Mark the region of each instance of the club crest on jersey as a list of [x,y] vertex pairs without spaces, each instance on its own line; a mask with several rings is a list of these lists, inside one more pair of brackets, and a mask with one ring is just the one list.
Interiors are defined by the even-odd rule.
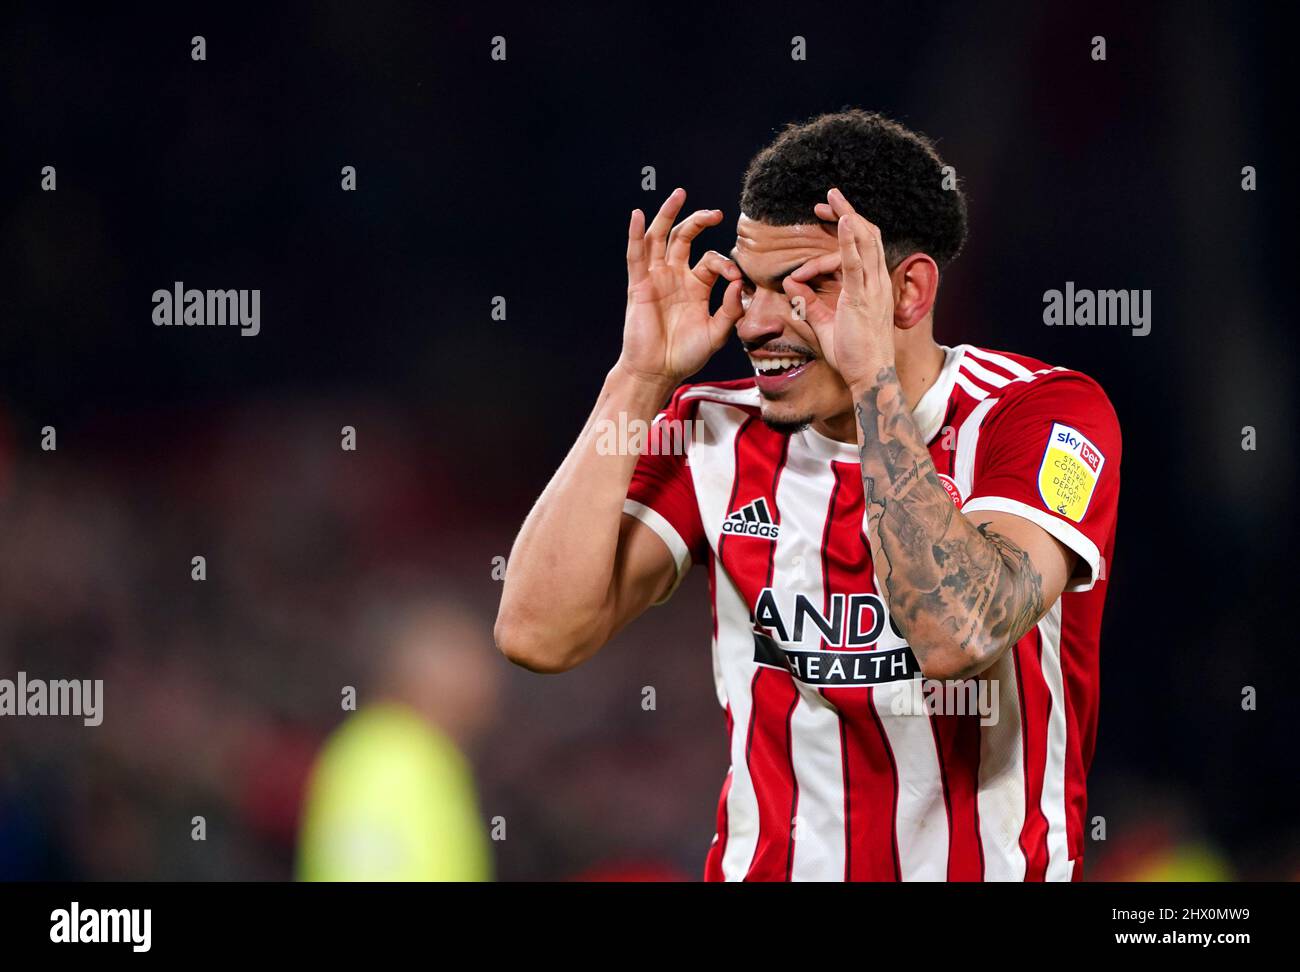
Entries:
[[774,541],[779,537],[779,526],[772,517],[765,499],[760,497],[728,515],[724,520],[722,526],[722,533],[739,536],[751,536]]
[[960,509],[962,505],[962,498],[959,490],[954,480],[950,477],[939,472],[937,476],[941,484],[957,508]]
[[1060,423],[1053,423],[1039,471],[1038,485],[1041,496],[1047,507],[1075,522],[1080,522],[1087,510],[1106,458],[1095,445],[1076,429]]

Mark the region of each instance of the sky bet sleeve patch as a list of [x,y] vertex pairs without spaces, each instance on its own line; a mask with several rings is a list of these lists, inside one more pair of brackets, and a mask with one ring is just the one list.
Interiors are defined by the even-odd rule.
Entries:
[[1088,507],[1105,461],[1104,455],[1084,436],[1073,427],[1054,422],[1039,470],[1038,485],[1040,494],[1048,508],[1077,523],[1081,521]]

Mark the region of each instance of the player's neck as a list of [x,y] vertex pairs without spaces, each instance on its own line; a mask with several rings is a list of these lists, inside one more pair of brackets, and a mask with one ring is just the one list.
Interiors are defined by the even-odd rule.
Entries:
[[[895,368],[904,397],[912,409],[937,380],[945,361],[944,349],[928,336],[923,341],[907,342],[898,342],[895,349]],[[857,433],[853,407],[847,411],[823,421],[816,421],[812,424],[819,433],[840,441],[857,443]]]

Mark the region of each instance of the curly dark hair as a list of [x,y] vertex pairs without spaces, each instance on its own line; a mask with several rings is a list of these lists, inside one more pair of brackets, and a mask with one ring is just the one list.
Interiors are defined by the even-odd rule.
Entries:
[[942,269],[959,253],[967,233],[966,203],[960,188],[944,189],[943,163],[929,139],[877,113],[853,109],[821,115],[803,123],[792,123],[752,159],[745,173],[740,208],[750,218],[774,225],[792,225],[815,222],[813,205],[826,199],[827,190],[837,186],[863,215],[880,227],[890,267],[909,254],[924,251]]

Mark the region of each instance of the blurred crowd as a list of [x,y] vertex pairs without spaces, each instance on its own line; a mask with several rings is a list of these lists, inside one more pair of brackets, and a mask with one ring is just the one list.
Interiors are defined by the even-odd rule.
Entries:
[[[56,451],[9,449],[0,523],[0,674],[104,679],[104,723],[93,729],[72,718],[0,718],[0,878],[282,879],[291,877],[303,789],[321,742],[347,715],[340,697],[352,685],[363,708],[401,668],[393,632],[425,604],[461,612],[419,631],[432,658],[449,638],[463,651],[431,676],[453,698],[467,693],[483,711],[453,716],[446,700],[438,709],[473,764],[485,832],[499,818],[493,871],[501,879],[569,878],[592,872],[695,876],[712,833],[712,805],[725,768],[721,721],[712,702],[704,603],[623,639],[587,670],[559,680],[516,671],[493,649],[490,629],[498,590],[493,558],[508,553],[509,524],[456,511],[435,462],[394,416],[357,405],[358,450],[345,453],[331,408],[279,407],[197,417],[184,437],[125,432],[139,423],[60,430]],[[642,709],[644,685],[657,687],[657,709]],[[193,557],[206,559],[206,580],[193,580]],[[470,691],[468,675],[492,685]],[[206,839],[194,840],[198,816]]]

